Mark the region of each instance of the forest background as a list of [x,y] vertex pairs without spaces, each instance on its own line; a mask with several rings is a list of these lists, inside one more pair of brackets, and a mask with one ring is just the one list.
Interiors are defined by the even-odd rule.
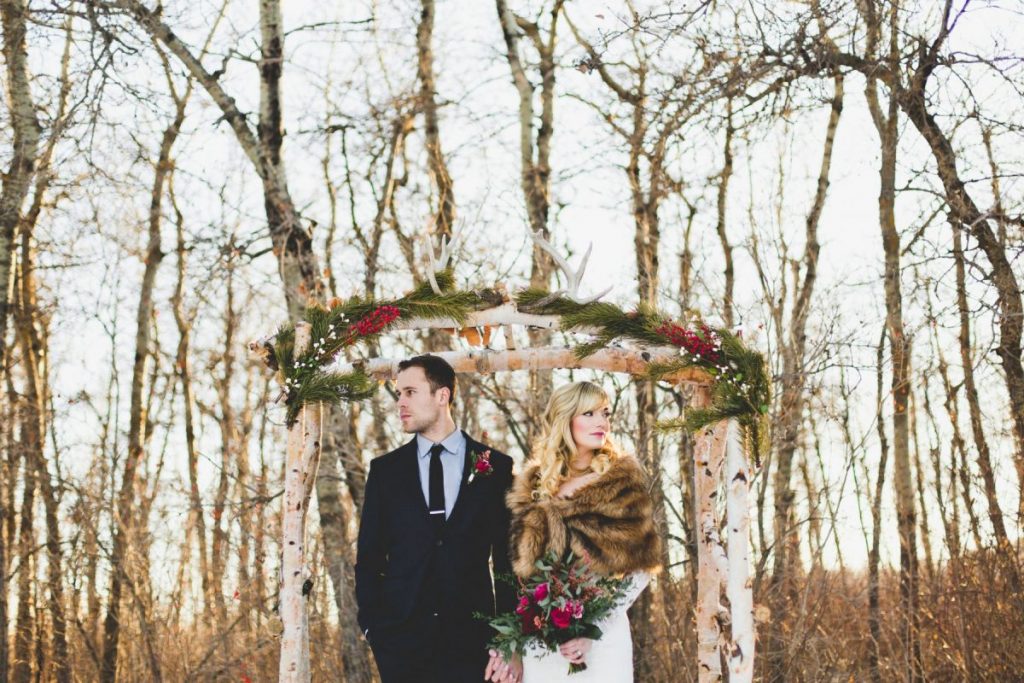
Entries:
[[[151,5],[135,0],[2,1],[3,87],[0,212],[0,580],[0,681],[274,680],[278,651],[276,607],[285,429],[277,381],[245,353],[245,343],[299,318],[309,299],[399,296],[425,277],[424,242],[464,228],[454,274],[460,286],[560,287],[565,279],[528,235],[535,230],[572,259],[594,245],[582,287],[628,309],[645,303],[680,319],[694,314],[736,330],[768,359],[774,389],[768,449],[753,484],[752,537],[759,680],[1012,680],[1024,666],[1020,539],[1024,478],[1022,86],[1024,8],[1012,0],[720,0],[588,2],[581,0],[404,0],[339,3],[219,0]],[[681,414],[690,398],[681,388],[586,371],[460,377],[457,423],[524,461],[550,386],[577,378],[598,380],[613,396],[615,437],[642,460],[651,476],[668,569],[632,611],[638,681],[695,681],[692,440],[652,426]],[[387,386],[374,399],[329,411],[310,531],[313,679],[362,682],[376,675],[353,617],[353,545],[368,460],[403,442]],[[467,339],[434,332],[389,336],[369,351],[388,358],[468,346]],[[564,334],[533,331],[519,343],[567,343]]]

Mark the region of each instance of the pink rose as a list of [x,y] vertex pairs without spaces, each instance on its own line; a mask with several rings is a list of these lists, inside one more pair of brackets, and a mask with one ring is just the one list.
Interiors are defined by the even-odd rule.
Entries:
[[570,624],[572,616],[570,609],[568,607],[554,609],[551,613],[551,623],[558,629],[566,629]]
[[534,595],[533,593],[534,600],[538,602],[546,598],[549,592],[549,588],[547,583],[542,583],[537,586],[534,590]]
[[482,473],[488,471],[490,468],[490,464],[488,460],[484,459],[480,459],[475,463],[475,468],[478,473]]
[[521,615],[525,613],[528,609],[530,605],[530,599],[526,596],[522,596],[516,609],[516,613]]

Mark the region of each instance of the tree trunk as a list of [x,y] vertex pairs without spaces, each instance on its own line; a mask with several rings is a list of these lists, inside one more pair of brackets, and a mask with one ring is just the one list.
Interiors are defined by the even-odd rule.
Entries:
[[234,452],[239,445],[235,412],[231,400],[231,388],[234,378],[235,354],[235,330],[237,326],[237,313],[234,308],[234,263],[227,263],[226,296],[224,318],[222,369],[215,381],[220,409],[217,421],[221,435],[221,456],[219,468],[218,483],[213,502],[213,523],[210,553],[211,588],[218,619],[223,621],[227,615],[224,594],[223,580],[227,573],[228,549],[230,545],[229,520],[224,519],[229,489],[230,477],[235,459]]
[[69,668],[63,583],[64,579],[59,516],[59,499],[51,481],[44,451],[48,397],[48,381],[45,368],[49,368],[43,338],[38,329],[35,280],[33,266],[31,226],[25,225],[21,234],[20,285],[21,295],[16,316],[22,352],[22,364],[26,379],[24,394],[24,414],[22,438],[27,469],[31,462],[43,501],[46,532],[47,561],[53,666],[53,678],[59,683],[69,683],[71,677]]
[[[280,612],[284,628],[281,639],[281,654],[279,668],[279,680],[285,683],[308,683],[310,675],[309,631],[307,601],[308,596],[306,558],[306,531],[305,526],[311,494],[316,481],[321,449],[321,404],[310,404],[302,408],[295,424],[289,428],[285,475],[282,528],[282,579],[280,591]],[[311,344],[309,323],[296,323],[294,353],[296,358],[300,357]]]
[[781,395],[775,432],[779,434],[773,482],[773,566],[768,591],[772,601],[772,613],[776,615],[766,639],[765,657],[767,669],[766,675],[769,681],[785,680],[787,644],[782,634],[782,619],[792,609],[795,596],[790,583],[792,567],[796,564],[796,532],[792,525],[794,492],[792,486],[793,461],[798,447],[806,397],[806,329],[817,278],[817,263],[820,252],[818,228],[827,197],[835,137],[842,112],[844,97],[844,79],[836,75],[814,198],[805,222],[805,242],[802,280],[794,283],[795,292],[789,324],[785,326],[781,301],[774,316],[780,337],[779,346],[782,359]]
[[[506,56],[519,97],[520,175],[530,229],[550,242],[549,218],[550,200],[550,161],[551,141],[554,130],[554,93],[556,81],[555,51],[558,21],[564,2],[556,0],[550,12],[550,25],[545,39],[538,24],[530,22],[509,10],[505,0],[496,0],[496,9],[506,48]],[[531,372],[529,380],[529,401],[527,405],[527,439],[531,443],[541,423],[540,418],[552,391],[552,377],[550,372]],[[519,33],[521,29],[530,38],[538,54],[541,95],[540,119],[534,136],[535,121],[534,100],[536,88],[527,76],[519,54]],[[544,289],[549,287],[554,264],[550,256],[535,242],[533,246],[531,261],[530,287]],[[532,347],[550,345],[552,337],[550,331],[530,328],[527,333]]]
[[[889,92],[887,111],[883,112],[879,99],[877,80],[870,77],[866,84],[866,97],[873,121],[880,138],[880,188],[878,207],[884,257],[884,287],[886,310],[886,323],[891,354],[891,385],[894,480],[900,547],[900,581],[901,613],[900,636],[905,677],[913,683],[922,679],[917,607],[918,595],[917,527],[909,436],[910,361],[911,344],[904,329],[900,262],[901,242],[895,214],[899,103],[896,90]],[[899,68],[899,2],[890,4],[888,65],[896,74]],[[875,24],[869,28],[877,37],[881,30],[881,17],[875,14]]]
[[453,231],[456,207],[452,181],[444,156],[440,138],[433,63],[432,42],[435,14],[435,0],[421,0],[421,16],[417,31],[417,76],[420,84],[419,107],[425,118],[425,140],[428,168],[437,193],[437,206],[434,217],[434,233],[449,237]]
[[22,207],[28,195],[33,177],[41,130],[36,114],[30,86],[27,62],[26,32],[28,7],[26,0],[3,0],[0,4],[3,34],[3,54],[6,67],[6,86],[11,126],[13,130],[11,162],[4,175],[0,197],[0,367],[7,367],[6,341],[13,273],[13,258],[16,248],[15,233],[22,215]]
[[[984,430],[979,397],[974,375],[970,321],[970,311],[967,300],[965,266],[961,227],[953,225],[953,247],[959,319],[958,343],[962,367],[964,392],[968,403],[971,428],[977,452],[977,461],[982,477],[986,499],[988,516],[993,528],[997,543],[997,550],[1010,582],[1019,600],[1022,596],[1021,585],[1015,547],[1009,540],[997,494],[995,477],[988,440]],[[969,482],[964,481],[965,493]],[[966,470],[960,469],[966,476]]]
[[[722,632],[722,607],[720,597],[722,584],[728,571],[718,536],[718,523],[714,507],[724,457],[727,423],[723,421],[713,427],[704,428],[696,437],[694,470],[696,474],[695,495],[698,543],[698,596],[695,611],[697,642],[697,676],[700,683],[714,683],[722,680],[720,643]],[[699,389],[694,397],[693,406],[702,407],[711,403],[707,389]]]
[[135,353],[131,380],[128,447],[121,484],[117,498],[114,518],[113,541],[110,558],[111,566],[110,586],[106,616],[104,622],[104,638],[101,675],[103,683],[115,683],[119,645],[122,589],[127,577],[127,563],[128,549],[134,534],[133,504],[137,471],[145,455],[146,418],[143,392],[150,353],[153,307],[153,290],[157,272],[164,255],[161,249],[161,235],[162,201],[166,179],[170,169],[170,152],[180,127],[180,119],[176,119],[174,123],[165,130],[156,164],[149,209],[148,238],[136,315]]
[[30,683],[32,675],[33,646],[31,637],[34,630],[32,595],[35,551],[34,514],[37,478],[35,470],[28,461],[24,440],[17,445],[25,460],[21,511],[19,523],[19,538],[18,599],[14,632],[14,650],[13,669],[11,679],[12,683]]
[[[1020,286],[1004,247],[992,229],[988,213],[982,212],[968,193],[957,166],[956,154],[950,141],[928,109],[927,80],[937,64],[936,47],[922,59],[910,88],[898,90],[898,104],[929,146],[951,211],[951,220],[975,238],[991,265],[991,281],[997,292],[999,311],[999,341],[996,352],[1001,361],[1010,404],[1011,422],[1016,445],[1015,462],[1019,492],[1024,495],[1024,364],[1022,360],[1022,337],[1024,333],[1024,310]],[[1019,495],[1018,518],[1024,518],[1024,496]],[[948,8],[943,20],[948,20]]]
[[374,670],[366,643],[356,620],[354,567],[353,543],[346,533],[357,513],[351,497],[343,495],[348,491],[340,485],[339,464],[350,458],[359,458],[360,452],[342,432],[350,426],[338,419],[331,430],[324,434],[324,450],[316,485],[316,491],[325,559],[334,590],[335,605],[339,616],[339,631],[344,681],[351,683],[373,680]]
[[733,105],[731,97],[727,102],[727,114],[723,155],[723,165],[718,179],[716,231],[723,251],[724,263],[725,290],[723,294],[722,315],[725,326],[731,329],[734,324],[733,300],[735,284],[735,277],[733,259],[733,248],[730,243],[727,232],[727,211],[728,189],[733,171],[733,155],[732,150],[733,138],[735,130],[733,124]]
[[884,353],[886,334],[884,328],[878,343],[876,358],[876,387],[877,395],[876,424],[879,441],[879,460],[874,495],[871,506],[872,522],[872,534],[868,557],[868,624],[871,641],[869,652],[869,666],[872,683],[879,683],[883,680],[881,672],[881,652],[880,561],[881,508],[889,451],[889,446],[883,413],[884,399]]
[[192,322],[186,315],[184,303],[184,289],[186,281],[186,257],[187,253],[184,235],[183,217],[176,207],[172,181],[169,187],[176,220],[176,237],[177,279],[171,303],[179,337],[176,351],[175,368],[181,390],[189,487],[190,517],[189,530],[195,533],[198,551],[202,603],[200,612],[202,620],[207,621],[213,602],[208,554],[206,523],[198,481],[198,453],[196,449],[194,415],[195,401],[193,393],[190,360],[191,328]]

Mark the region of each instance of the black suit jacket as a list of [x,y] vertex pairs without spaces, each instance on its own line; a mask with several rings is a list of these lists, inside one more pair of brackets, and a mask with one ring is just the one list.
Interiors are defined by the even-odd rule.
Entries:
[[355,573],[358,621],[373,643],[374,635],[405,624],[425,602],[441,605],[447,624],[458,624],[468,644],[481,645],[489,638],[489,630],[471,616],[476,612],[491,614],[512,610],[515,605],[515,588],[504,580],[493,584],[488,561],[493,560],[495,576],[511,575],[508,547],[509,514],[504,497],[512,481],[512,458],[491,448],[492,474],[468,481],[472,468],[471,454],[483,452],[489,448],[466,435],[466,453],[462,481],[455,505],[440,535],[435,534],[420,482],[415,438],[396,450],[372,460],[367,480],[359,533]]

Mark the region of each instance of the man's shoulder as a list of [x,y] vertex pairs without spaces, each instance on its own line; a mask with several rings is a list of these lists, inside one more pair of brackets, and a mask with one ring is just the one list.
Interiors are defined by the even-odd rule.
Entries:
[[389,468],[394,466],[394,465],[410,447],[413,442],[406,442],[389,452],[379,456],[374,457],[370,462],[370,466],[375,469],[382,468]]

